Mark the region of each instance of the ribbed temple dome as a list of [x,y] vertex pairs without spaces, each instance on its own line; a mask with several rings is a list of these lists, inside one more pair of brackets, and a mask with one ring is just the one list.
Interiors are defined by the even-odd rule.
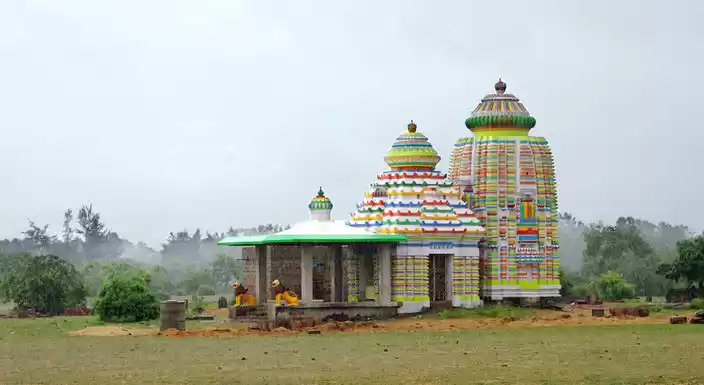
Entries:
[[475,131],[475,129],[524,129],[527,131],[534,127],[536,123],[536,119],[531,116],[527,110],[515,95],[505,93],[506,88],[506,84],[500,79],[495,85],[495,93],[486,95],[472,113],[470,117],[466,119],[465,124],[470,130]]
[[311,211],[332,211],[333,205],[329,198],[324,195],[322,188],[320,188],[317,195],[313,198],[308,206]]
[[388,166],[393,170],[434,170],[441,158],[423,133],[416,132],[417,126],[412,120],[408,126],[408,131],[398,137],[384,159]]

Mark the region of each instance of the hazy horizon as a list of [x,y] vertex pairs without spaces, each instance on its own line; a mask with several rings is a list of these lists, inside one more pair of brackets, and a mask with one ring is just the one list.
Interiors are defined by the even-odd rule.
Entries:
[[695,172],[685,171],[698,165],[704,135],[698,114],[704,107],[699,91],[703,89],[704,45],[704,4],[696,1],[594,1],[476,2],[366,1],[344,2],[306,1],[123,1],[119,2],[18,0],[0,2],[0,133],[0,180],[5,187],[0,200],[0,238],[20,237],[30,219],[59,233],[65,209],[92,203],[109,228],[129,240],[157,247],[171,231],[200,229],[211,232],[268,223],[291,224],[308,218],[307,204],[321,185],[334,204],[333,218],[345,219],[376,174],[386,168],[382,157],[412,118],[441,155],[440,170],[447,172],[451,149],[457,138],[471,136],[463,121],[500,77],[538,121],[530,135],[546,137],[552,148],[557,172],[559,209],[585,221],[614,222],[619,215],[686,225],[701,233],[704,221],[693,208],[704,189]]

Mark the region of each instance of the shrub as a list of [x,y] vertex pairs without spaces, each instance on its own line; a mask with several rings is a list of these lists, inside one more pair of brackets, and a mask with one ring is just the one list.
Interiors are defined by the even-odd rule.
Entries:
[[197,290],[197,294],[201,296],[207,296],[214,295],[216,294],[216,290],[212,286],[204,285],[200,285]]
[[149,277],[142,274],[122,274],[114,276],[105,283],[101,289],[96,300],[94,310],[99,316],[102,321],[125,322],[136,322],[156,319],[159,315],[159,306],[157,298],[149,289]]
[[190,309],[188,309],[191,314],[196,315],[201,314],[205,309],[205,304],[203,296],[200,296],[196,294],[193,294],[190,301],[186,303],[188,308],[190,305]]
[[704,298],[696,298],[691,301],[690,306],[693,309],[704,309]]
[[634,286],[626,281],[621,275],[613,271],[609,271],[599,277],[595,284],[599,294],[604,300],[621,300],[634,297],[635,293]]
[[68,308],[85,306],[86,298],[86,292],[82,277],[70,263],[56,256],[48,255],[35,256],[31,255],[22,255],[13,262],[3,274],[0,284],[0,298],[6,301],[13,301],[19,311],[32,310],[39,314],[58,315]]

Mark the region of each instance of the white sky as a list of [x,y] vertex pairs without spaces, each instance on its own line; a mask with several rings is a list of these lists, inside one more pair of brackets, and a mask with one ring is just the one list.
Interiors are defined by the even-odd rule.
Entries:
[[439,167],[445,171],[456,138],[471,135],[462,122],[501,76],[539,123],[531,133],[546,137],[553,148],[558,175],[560,208],[584,220],[614,220],[620,214],[686,224],[700,231],[704,226],[697,198],[704,196],[701,167],[704,138],[703,97],[704,3],[696,1],[328,1],[213,1],[137,0],[107,1],[3,0],[0,4],[0,230],[0,238],[20,236],[30,218],[59,232],[63,210],[92,202],[110,228],[132,241],[143,240],[157,246],[169,232],[184,228],[216,231],[268,222],[291,223],[307,217],[307,203],[321,184],[335,205],[334,218],[343,219],[378,172],[384,170],[383,155],[412,118],[444,158]]

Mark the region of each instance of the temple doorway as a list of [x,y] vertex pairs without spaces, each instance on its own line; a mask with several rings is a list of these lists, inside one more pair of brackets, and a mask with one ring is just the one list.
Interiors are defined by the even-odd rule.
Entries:
[[432,306],[433,304],[439,305],[448,300],[447,293],[447,263],[448,259],[446,254],[431,254],[429,257],[429,295]]

